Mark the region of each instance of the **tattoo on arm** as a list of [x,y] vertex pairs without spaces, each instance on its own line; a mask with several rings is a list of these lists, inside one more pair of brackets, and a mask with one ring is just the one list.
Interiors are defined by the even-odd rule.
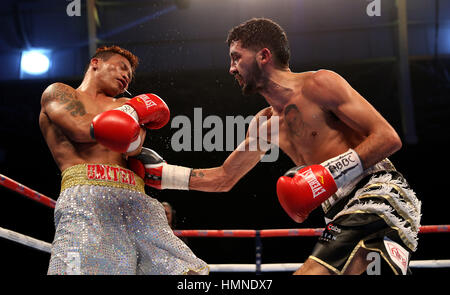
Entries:
[[60,85],[56,86],[55,84],[55,88],[49,93],[44,95],[43,99],[45,103],[46,102],[54,101],[62,105],[65,105],[65,110],[69,111],[72,116],[84,116],[86,113],[85,107],[81,101],[77,100],[75,95],[68,87]]
[[200,178],[204,177],[204,173],[200,171],[198,172],[194,172],[196,171],[192,170],[191,175],[191,177],[200,177]]

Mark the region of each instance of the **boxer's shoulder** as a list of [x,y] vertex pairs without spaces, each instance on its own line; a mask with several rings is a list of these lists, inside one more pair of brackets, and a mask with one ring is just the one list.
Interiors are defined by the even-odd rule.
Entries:
[[319,86],[323,84],[325,85],[329,83],[331,79],[332,80],[336,79],[340,77],[337,73],[331,70],[324,69],[320,69],[320,70],[303,73],[304,74],[302,78],[304,79],[305,83],[309,83],[311,84],[306,84],[306,86]]
[[51,84],[44,90],[44,93],[50,93],[60,91],[66,92],[70,92],[75,93],[76,91],[74,88],[64,83],[60,82],[56,82]]
[[302,88],[302,96],[307,99],[312,100],[318,103],[322,104],[337,103],[343,95],[342,94],[349,92],[351,88],[345,79],[337,73],[333,71],[329,70],[322,69],[317,71],[312,72],[305,77]]
[[41,104],[45,104],[56,99],[58,100],[65,99],[75,99],[77,95],[76,94],[76,90],[72,87],[66,84],[60,82],[56,82],[51,84],[46,88],[42,94],[41,99]]

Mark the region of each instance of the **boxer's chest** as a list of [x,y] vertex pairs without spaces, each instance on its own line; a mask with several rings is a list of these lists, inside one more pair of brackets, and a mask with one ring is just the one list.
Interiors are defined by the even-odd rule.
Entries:
[[318,105],[307,102],[302,103],[288,104],[279,117],[279,146],[295,163],[308,163],[320,157],[321,152],[331,144],[330,139],[335,137],[336,130],[335,125],[341,122],[332,113],[323,109]]

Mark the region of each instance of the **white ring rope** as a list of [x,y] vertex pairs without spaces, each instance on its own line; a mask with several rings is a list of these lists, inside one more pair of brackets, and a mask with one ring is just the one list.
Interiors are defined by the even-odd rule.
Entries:
[[51,244],[31,237],[0,227],[0,237],[28,246],[32,248],[40,250],[49,253],[51,253]]
[[[10,230],[0,227],[0,237],[34,248],[51,254],[51,244]],[[256,264],[210,264],[209,266],[211,272],[256,272]],[[273,272],[296,271],[303,263],[269,263],[267,264],[261,264],[261,272]],[[446,260],[418,260],[410,262],[410,268],[450,268],[450,259]]]
[[[210,270],[212,272],[256,272],[256,264],[209,264]],[[261,264],[261,272],[280,272],[295,271],[301,267],[302,263],[269,263],[267,264]],[[412,268],[450,268],[450,259],[448,260],[423,260],[411,261],[409,266]]]

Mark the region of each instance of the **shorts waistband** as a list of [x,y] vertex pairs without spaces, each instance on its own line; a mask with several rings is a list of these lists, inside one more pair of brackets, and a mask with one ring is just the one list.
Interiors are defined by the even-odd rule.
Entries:
[[76,185],[90,185],[107,186],[119,188],[123,188],[145,193],[145,185],[143,179],[130,170],[117,165],[105,164],[77,164],[66,169],[62,172],[61,191]]

